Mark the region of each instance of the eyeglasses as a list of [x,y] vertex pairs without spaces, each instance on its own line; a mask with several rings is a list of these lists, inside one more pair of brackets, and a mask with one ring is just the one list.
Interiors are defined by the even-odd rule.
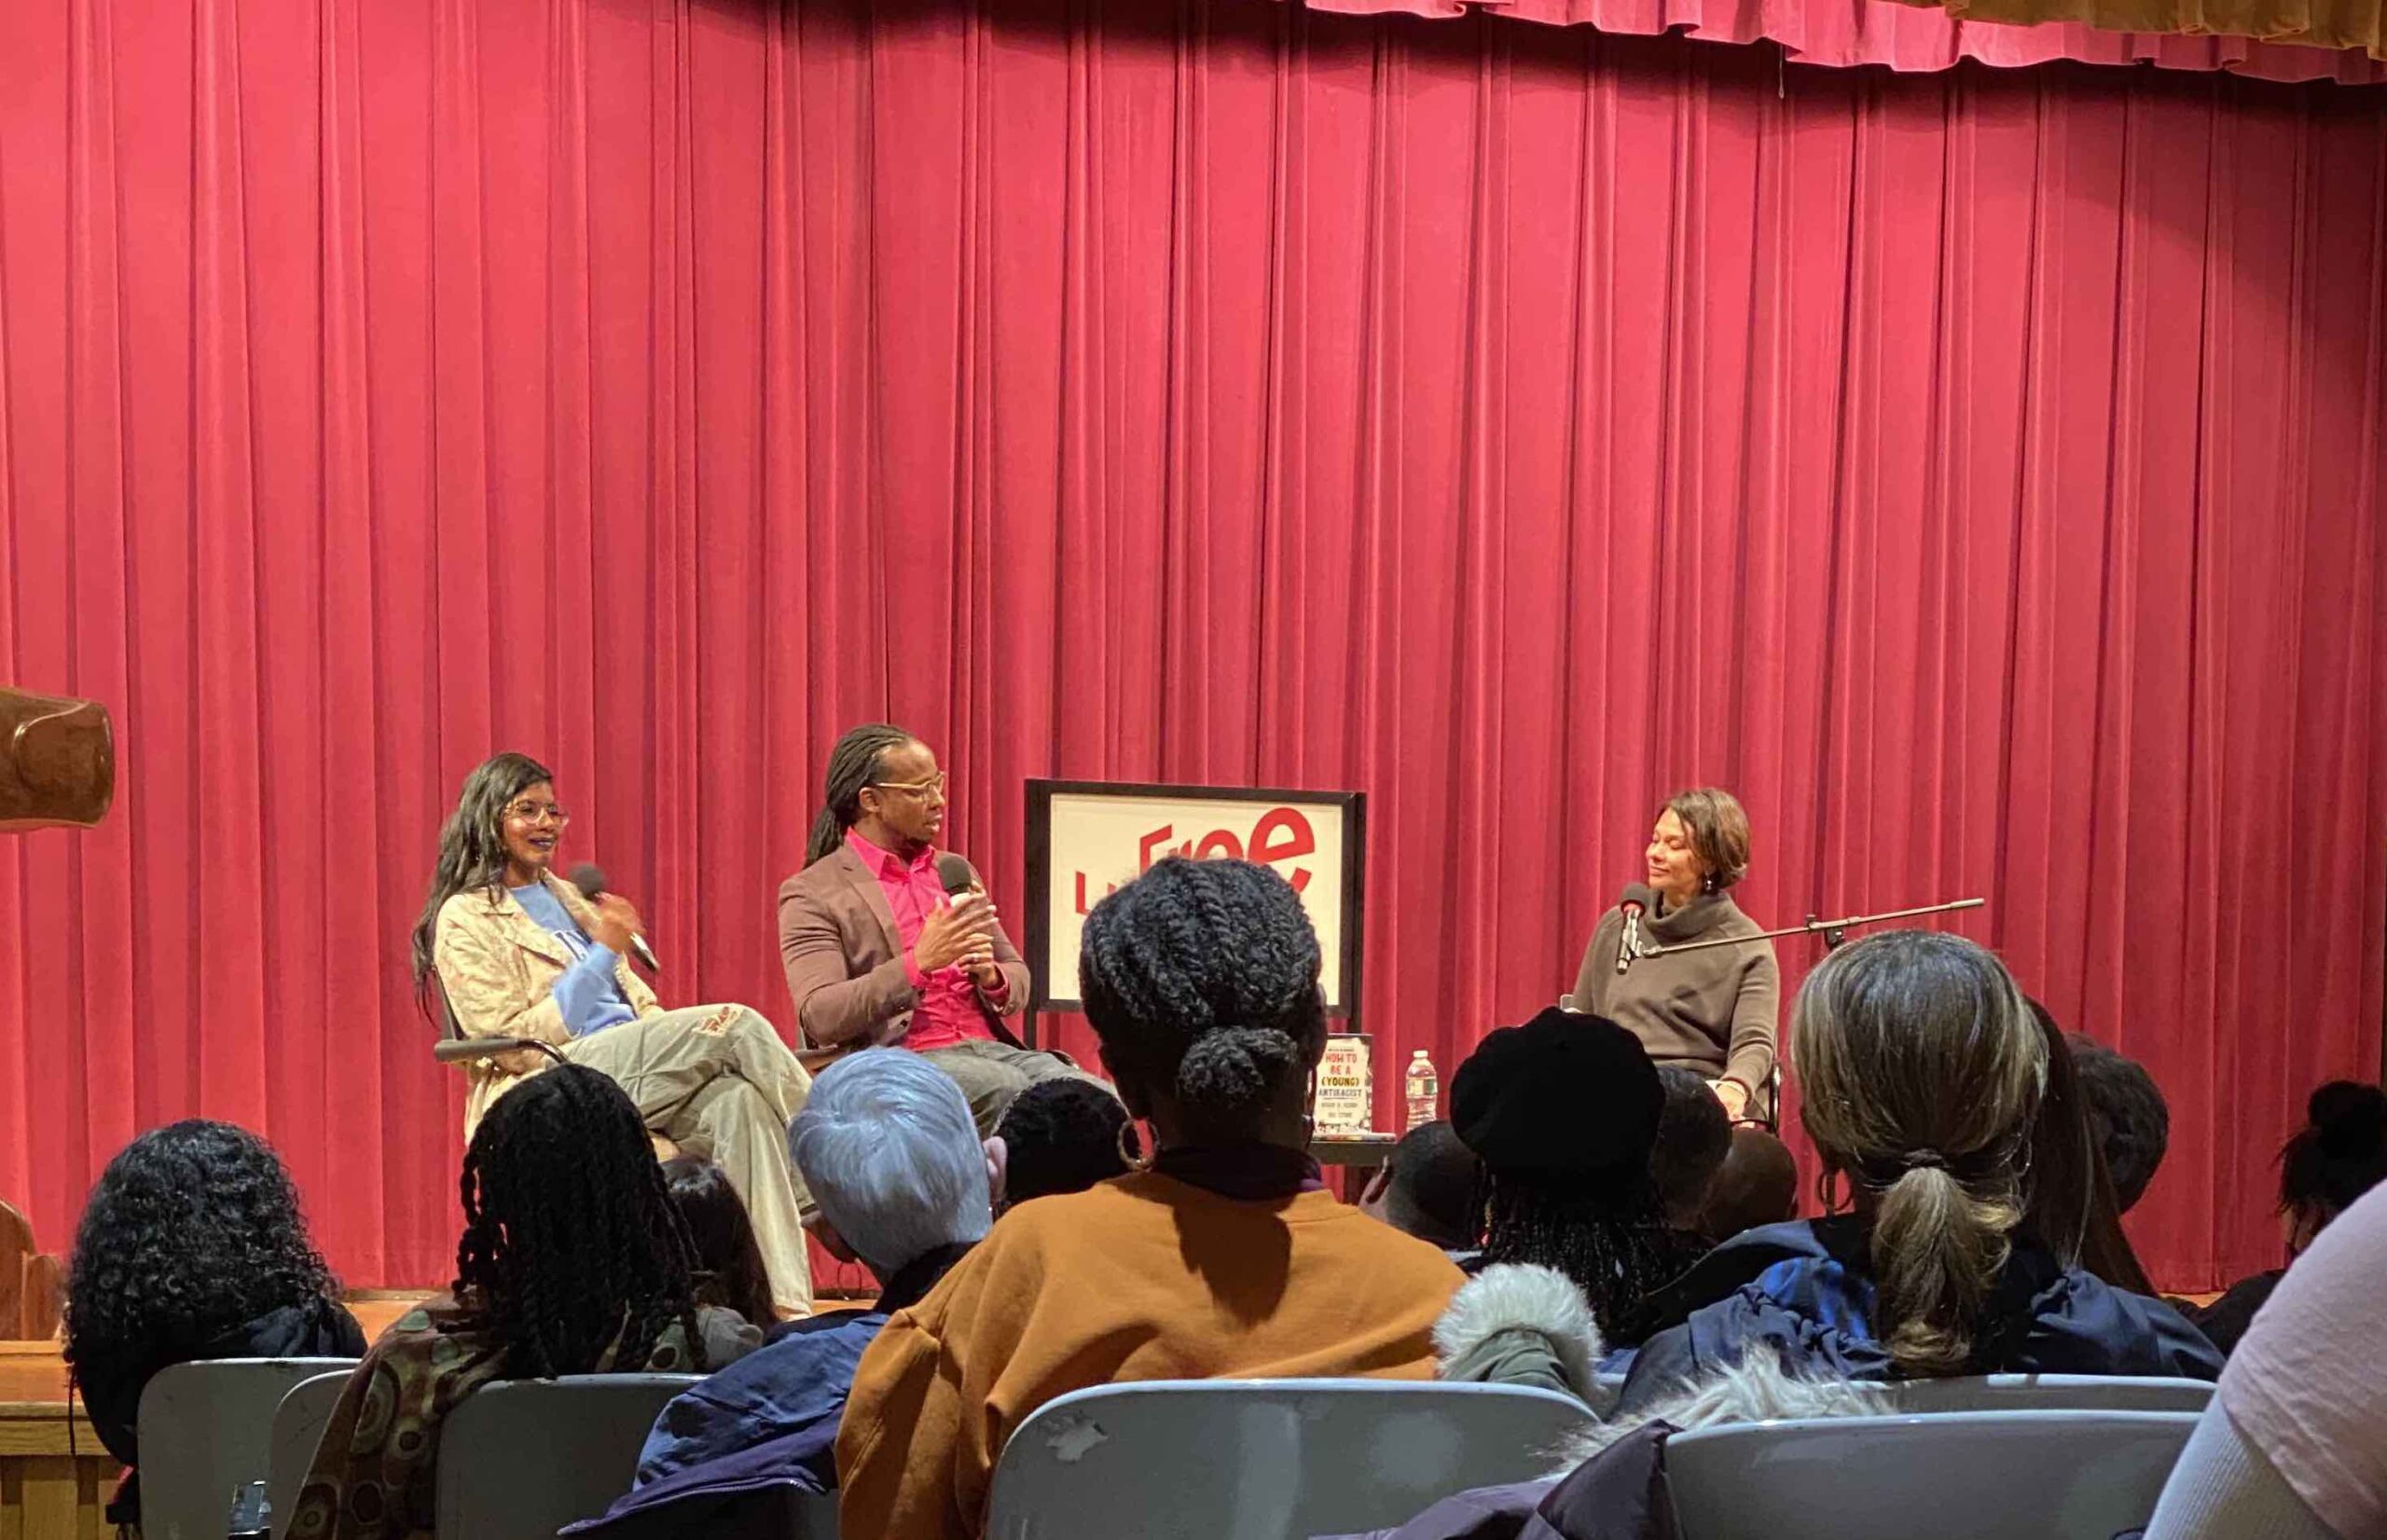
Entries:
[[933,793],[941,797],[945,791],[946,784],[946,775],[942,771],[924,780],[909,783],[872,783],[875,789],[890,791],[900,791],[922,796]]
[[551,820],[558,828],[569,824],[572,815],[559,805],[549,804],[527,804],[517,803],[505,807],[505,816],[532,828]]

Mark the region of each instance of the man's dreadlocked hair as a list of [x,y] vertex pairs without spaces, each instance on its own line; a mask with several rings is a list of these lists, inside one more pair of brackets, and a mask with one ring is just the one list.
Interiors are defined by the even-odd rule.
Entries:
[[1610,1346],[1635,1346],[1649,1334],[1643,1309],[1645,1299],[1675,1277],[1680,1257],[1666,1236],[1663,1208],[1655,1182],[1640,1172],[1622,1182],[1486,1173],[1487,1230],[1482,1257],[1484,1263],[1534,1263],[1556,1269],[1580,1286]]
[[824,800],[810,832],[805,860],[807,868],[835,851],[862,815],[859,796],[882,775],[884,755],[918,739],[903,727],[882,722],[859,725],[844,734],[834,746],[824,777]]
[[635,1107],[615,1082],[593,1069],[566,1064],[538,1075],[500,1099],[479,1124],[464,1160],[460,1188],[467,1223],[458,1244],[457,1298],[474,1297],[508,1352],[505,1373],[512,1378],[545,1378],[594,1371],[618,1341],[612,1362],[625,1371],[642,1368],[668,1327],[681,1324],[692,1353],[700,1341],[694,1311],[693,1246]]

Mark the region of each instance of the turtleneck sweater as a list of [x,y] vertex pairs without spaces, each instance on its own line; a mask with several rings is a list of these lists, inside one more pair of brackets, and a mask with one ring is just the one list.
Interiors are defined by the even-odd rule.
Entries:
[[1706,894],[1661,915],[1655,892],[1635,883],[1625,887],[1620,904],[1605,914],[1585,952],[1572,995],[1574,1008],[1609,1018],[1636,1034],[1655,1062],[1685,1064],[1710,1077],[1733,1079],[1754,1093],[1760,1092],[1774,1066],[1779,988],[1779,969],[1771,941],[1637,957],[1621,975],[1615,969],[1624,932],[1621,901],[1638,901],[1646,907],[1639,925],[1642,943],[1670,948],[1694,942],[1759,934],[1760,928],[1724,893]]

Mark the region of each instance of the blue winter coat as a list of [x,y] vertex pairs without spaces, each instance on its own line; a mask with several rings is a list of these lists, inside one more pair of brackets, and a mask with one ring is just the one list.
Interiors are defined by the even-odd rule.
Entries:
[[[1718,1367],[1735,1363],[1753,1343],[1772,1346],[1794,1374],[1875,1382],[1893,1378],[1888,1353],[1874,1332],[1875,1298],[1865,1231],[1859,1219],[1843,1217],[1818,1221],[1796,1221],[1749,1231],[1718,1247],[1652,1300],[1661,1319],[1676,1321],[1650,1337],[1634,1358],[1619,1409],[1635,1411]],[[2045,1247],[2019,1237],[1977,1329],[1972,1371],[2218,1378],[2222,1354],[2171,1305],[2110,1286],[2079,1268],[2064,1268]]]

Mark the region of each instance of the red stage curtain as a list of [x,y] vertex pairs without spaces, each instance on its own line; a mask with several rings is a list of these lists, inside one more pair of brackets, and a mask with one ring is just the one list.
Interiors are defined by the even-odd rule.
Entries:
[[2064,1019],[2146,1059],[2172,1096],[2174,1147],[2135,1228],[2159,1279],[2195,1287],[2277,1260],[2270,1158],[2316,1079],[2378,1068],[2386,904],[2380,497],[2387,131],[2366,96],[2143,70],[1790,74],[1761,51],[1492,22],[1326,17],[1264,5],[758,6],[576,0],[76,0],[0,10],[0,679],[106,699],[122,725],[123,794],[101,832],[0,841],[0,1184],[62,1244],[87,1182],[137,1128],[199,1111],[259,1127],[286,1150],[352,1284],[428,1284],[449,1266],[460,1082],[429,1060],[403,965],[438,824],[465,769],[499,747],[550,758],[585,852],[643,901],[677,1001],[741,997],[784,1018],[771,896],[802,850],[824,747],[848,723],[889,714],[928,735],[956,772],[957,835],[1017,915],[1023,777],[1037,774],[1364,788],[1373,798],[1366,1008],[1387,1110],[1410,1049],[1452,1068],[1476,1036],[1553,1000],[1670,788],[1733,785],[1759,830],[1746,907],[1770,922],[1983,893],[1970,923]]

